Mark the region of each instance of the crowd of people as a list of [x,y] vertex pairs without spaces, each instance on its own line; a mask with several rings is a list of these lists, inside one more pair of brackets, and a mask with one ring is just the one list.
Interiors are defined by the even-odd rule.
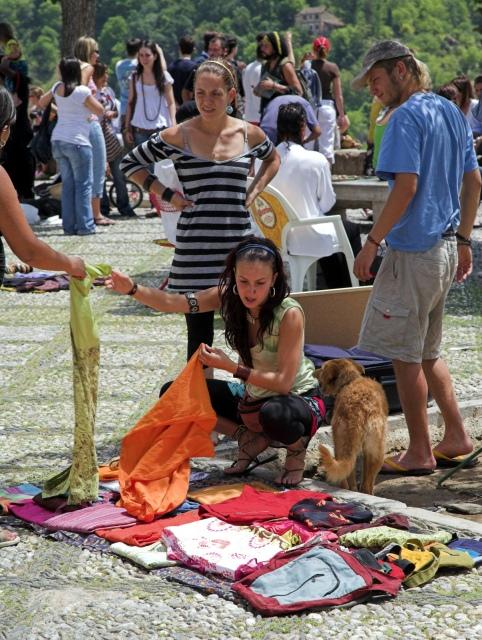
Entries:
[[[124,175],[180,212],[167,292],[139,285],[128,276],[114,270],[107,287],[160,311],[184,313],[186,319],[188,359],[198,350],[208,378],[213,368],[227,371],[242,382],[239,386],[209,380],[210,397],[218,417],[217,430],[238,439],[239,457],[228,473],[243,473],[274,440],[287,448],[286,466],[278,481],[292,487],[302,480],[307,442],[323,420],[324,408],[313,367],[303,356],[304,320],[300,306],[291,298],[279,250],[269,241],[253,236],[248,208],[270,181],[302,210],[301,218],[328,213],[335,199],[330,177],[336,133],[348,127],[338,67],[327,60],[331,44],[325,36],[316,39],[300,70],[296,69],[290,41],[276,31],[257,35],[257,59],[245,67],[236,57],[236,40],[211,31],[205,35],[203,52],[193,60],[193,39],[183,36],[179,42],[180,57],[168,67],[161,48],[155,42],[137,39],[127,41],[127,58],[115,65],[121,93],[119,107],[108,85],[107,67],[100,63],[97,43],[91,38],[79,38],[73,56],[59,61],[60,80],[46,93],[32,101],[38,109],[54,102],[57,121],[52,134],[52,151],[62,178],[62,221],[65,234],[94,234],[96,225],[112,223],[101,213],[106,161],[119,185]],[[360,338],[362,348],[392,358],[402,405],[411,441],[407,452],[386,460],[385,473],[432,472],[440,456],[453,461],[474,448],[462,420],[448,370],[440,356],[441,328],[445,299],[452,280],[464,281],[472,271],[471,234],[479,201],[481,180],[474,144],[480,143],[480,99],[475,101],[468,78],[458,77],[444,90],[449,100],[428,90],[426,67],[400,42],[383,40],[369,49],[354,87],[368,87],[385,112],[375,173],[390,184],[389,198],[362,249],[359,230],[346,226],[356,256],[354,272],[359,281],[370,281],[372,265],[383,240],[388,246],[367,307]],[[56,253],[36,239],[22,217],[15,190],[21,198],[26,195],[7,165],[0,170],[0,231],[17,255],[35,266],[63,270],[78,278],[86,274],[82,260]],[[0,44],[5,48],[0,68],[5,86],[0,89],[0,145],[5,147],[10,133],[23,126],[22,114],[29,100],[18,77],[29,79],[19,43],[0,26]],[[428,388],[439,405],[446,425],[446,434],[434,450],[430,443],[426,409]],[[226,341],[240,355],[237,363],[212,345],[214,310],[220,310],[225,323]],[[153,171],[158,160],[172,161],[181,189],[169,189]],[[108,132],[118,114],[127,154],[109,151]],[[252,170],[255,178],[247,189],[247,176]],[[126,215],[133,215],[124,201]]]

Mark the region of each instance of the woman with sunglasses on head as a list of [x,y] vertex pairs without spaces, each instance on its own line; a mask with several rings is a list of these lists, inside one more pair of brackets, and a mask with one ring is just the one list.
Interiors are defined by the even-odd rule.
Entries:
[[[183,292],[210,288],[217,285],[226,257],[230,250],[251,232],[251,223],[247,209],[277,171],[279,160],[271,142],[259,128],[233,116],[236,104],[236,79],[229,65],[221,59],[212,59],[201,64],[196,71],[194,88],[196,104],[200,115],[166,130],[134,149],[124,158],[121,167],[127,176],[162,199],[171,203],[174,209],[182,211],[177,226],[176,244],[168,282],[169,291]],[[186,316],[188,331],[188,359],[195,352],[200,343],[212,344],[214,315],[212,311]],[[151,163],[166,159],[172,160],[184,193],[174,192],[160,183],[147,169]],[[263,160],[254,181],[247,192],[247,177],[251,164],[251,159],[256,157]]]
[[[90,119],[90,130],[89,139],[92,147],[93,167],[92,198],[92,206],[94,221],[97,226],[107,226],[115,222],[101,215],[100,206],[105,179],[106,164],[107,160],[105,143],[99,119],[93,114]],[[78,39],[74,48],[74,55],[81,61],[82,84],[87,86],[91,90],[93,97],[96,94],[97,88],[93,79],[94,66],[99,60],[99,48],[97,42],[91,37],[83,36]]]
[[[128,276],[114,270],[106,285],[116,292],[133,296],[137,301],[159,311],[184,313],[191,315],[219,310],[224,321],[226,343],[238,353],[239,359],[234,360],[220,349],[203,344],[200,351],[200,360],[204,365],[230,373],[242,383],[236,383],[226,380],[206,380],[212,405],[217,415],[216,431],[236,438],[239,446],[237,461],[224,472],[231,475],[244,474],[259,464],[258,455],[273,444],[287,448],[285,467],[277,482],[288,487],[296,486],[303,478],[305,454],[309,440],[323,421],[325,411],[313,365],[303,354],[304,338],[304,315],[299,303],[290,297],[281,256],[271,241],[250,236],[230,251],[218,285],[203,291],[172,294],[135,284]],[[169,383],[161,389],[161,395],[168,389]]]

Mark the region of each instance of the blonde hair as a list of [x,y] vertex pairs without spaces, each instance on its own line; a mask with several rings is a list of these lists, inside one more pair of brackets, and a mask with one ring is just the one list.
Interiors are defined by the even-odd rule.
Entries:
[[78,58],[82,62],[86,62],[90,64],[90,59],[92,55],[97,49],[98,45],[95,39],[91,37],[87,36],[81,36],[76,42],[74,49],[74,56]]

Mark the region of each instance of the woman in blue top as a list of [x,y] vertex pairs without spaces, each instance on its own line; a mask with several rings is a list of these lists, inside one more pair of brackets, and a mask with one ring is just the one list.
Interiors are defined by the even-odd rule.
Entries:
[[[218,417],[216,431],[237,438],[239,447],[238,460],[225,472],[234,475],[244,474],[259,464],[257,456],[273,444],[287,448],[285,468],[276,481],[287,486],[294,486],[302,480],[307,443],[321,423],[325,413],[312,363],[304,355],[304,316],[300,305],[290,296],[281,256],[271,241],[250,236],[237,245],[228,255],[224,271],[217,286],[196,293],[174,294],[138,285],[127,276],[115,271],[107,282],[107,286],[120,293],[134,296],[136,300],[159,311],[195,314],[219,309],[225,324],[226,343],[238,353],[239,359],[235,361],[220,349],[203,344],[200,351],[200,360],[204,365],[230,372],[240,383],[223,380],[206,380],[212,404]],[[164,385],[162,394],[169,385]]]

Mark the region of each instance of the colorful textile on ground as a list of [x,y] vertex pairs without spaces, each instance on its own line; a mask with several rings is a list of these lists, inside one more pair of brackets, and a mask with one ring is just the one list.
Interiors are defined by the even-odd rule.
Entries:
[[393,513],[382,516],[368,523],[361,523],[351,524],[333,529],[339,537],[346,533],[375,527],[384,526],[395,527],[393,528],[408,530],[410,525],[407,517],[401,514]]
[[214,518],[208,518],[200,521],[176,527],[169,527],[163,530],[163,539],[168,550],[168,558],[205,573],[215,573],[232,580],[240,579],[258,567],[263,565],[277,554],[288,548],[288,544],[278,536],[268,532],[264,534],[255,531],[248,527],[243,527],[232,525]]
[[74,444],[72,455],[72,466],[46,481],[42,493],[44,499],[60,495],[67,496],[68,504],[78,505],[96,501],[98,494],[98,474],[94,435],[97,396],[100,346],[97,327],[88,296],[94,279],[101,276],[107,276],[112,271],[110,266],[101,264],[94,266],[86,266],[87,276],[82,280],[70,278],[70,320],[73,357],[75,418]]
[[286,518],[282,518],[274,521],[267,521],[260,523],[253,523],[254,528],[258,527],[263,530],[271,532],[283,537],[288,533],[299,538],[299,543],[305,543],[312,539],[316,536],[320,543],[331,542],[335,542],[338,540],[338,536],[334,533],[330,531],[325,531],[317,532],[310,529],[302,523]]
[[447,546],[454,549],[459,550],[466,551],[473,558],[476,563],[482,562],[482,539],[460,538],[449,543]]
[[191,510],[184,513],[171,517],[164,517],[147,524],[137,524],[128,528],[97,529],[95,534],[112,542],[123,542],[126,544],[134,546],[145,546],[160,540],[164,529],[169,526],[176,526],[193,522],[198,521],[200,518],[197,510]]
[[42,490],[38,487],[29,483],[25,483],[9,487],[0,487],[0,513],[8,513],[9,509],[9,503],[16,502],[28,499],[37,494]]
[[384,526],[380,527],[374,527],[367,529],[348,533],[340,537],[340,544],[352,547],[382,548],[391,543],[404,544],[409,541],[417,541],[423,544],[427,544],[431,542],[440,542],[444,544],[450,542],[453,537],[451,533],[442,530],[425,534],[404,531],[390,527]]
[[[67,274],[60,274],[52,272],[41,272],[36,271],[26,274],[22,274],[18,273],[11,277],[5,277],[3,285],[5,289],[9,289],[21,293],[27,293],[31,292],[40,293],[44,293],[55,292],[69,289],[69,278]],[[104,285],[105,277],[96,277],[92,284],[96,286]]]
[[244,488],[241,497],[231,499],[215,505],[202,505],[199,510],[201,518],[216,517],[232,524],[243,525],[249,525],[255,522],[287,517],[292,506],[301,500],[308,498],[319,500],[331,499],[330,494],[301,489],[297,489],[276,493],[265,491],[260,491],[248,485]]
[[171,582],[175,582],[195,589],[207,595],[215,594],[229,601],[239,601],[238,597],[231,589],[232,582],[219,576],[211,575],[207,576],[181,566],[166,568],[155,570],[150,572]]
[[168,567],[176,565],[177,561],[168,560],[166,546],[160,541],[144,547],[135,547],[119,542],[118,542],[111,545],[110,551],[115,554],[128,559],[135,564],[140,566],[148,570],[164,567]]
[[331,529],[357,522],[368,522],[372,520],[373,514],[370,510],[358,503],[343,503],[333,500],[319,500],[312,498],[308,498],[298,502],[290,509],[289,516],[292,520],[300,521],[309,528],[314,530],[321,529]]
[[168,390],[148,412],[122,440],[119,473],[119,480],[121,488],[121,503],[130,514],[143,521],[150,522],[156,517],[170,512],[182,503],[187,496],[189,481],[189,460],[193,457],[214,457],[214,448],[210,436],[216,422],[216,415],[211,405],[198,350]]
[[244,579],[234,584],[232,588],[256,609],[266,615],[276,615],[301,611],[311,608],[334,606],[367,599],[372,593],[377,595],[382,594],[394,596],[398,593],[404,576],[403,571],[393,564],[379,562],[372,556],[377,569],[373,569],[373,561],[368,565],[363,564],[359,559],[335,546],[317,547],[307,550],[294,550],[272,560],[266,567],[256,570]]

